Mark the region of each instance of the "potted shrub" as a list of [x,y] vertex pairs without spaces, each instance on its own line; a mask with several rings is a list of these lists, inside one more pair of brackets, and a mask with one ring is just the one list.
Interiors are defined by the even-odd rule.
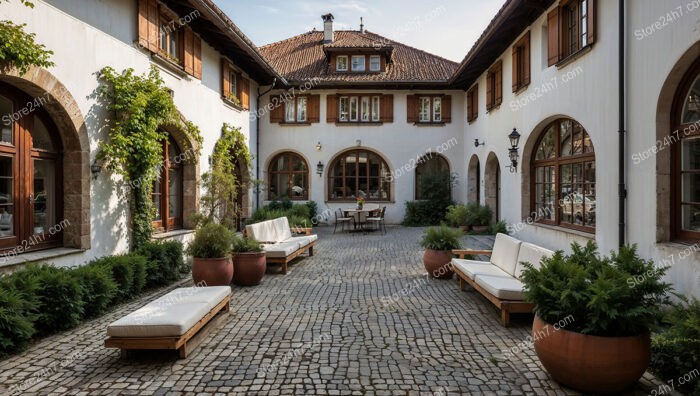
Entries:
[[469,212],[467,206],[463,205],[451,205],[447,208],[447,212],[445,217],[448,222],[454,227],[458,227],[465,232],[469,231],[469,227],[467,224],[467,219]]
[[433,278],[444,279],[451,279],[454,273],[451,265],[452,255],[451,250],[460,248],[460,237],[464,235],[461,230],[449,227],[445,225],[440,225],[442,226],[427,228],[421,241],[421,246],[426,249],[423,258],[425,268]]
[[266,270],[266,257],[260,242],[253,239],[241,238],[234,238],[232,246],[234,273],[233,280],[236,285],[245,286],[252,286],[257,285],[261,282]]
[[193,257],[192,275],[196,285],[202,282],[208,286],[219,286],[230,285],[234,271],[230,256],[231,250],[232,233],[225,227],[219,224],[209,223],[197,229],[194,239],[187,248],[186,253]]
[[535,318],[532,330],[535,350],[543,365],[553,378],[564,385],[586,393],[618,393],[633,386],[645,372],[650,360],[650,331],[656,328],[662,316],[662,307],[669,302],[667,294],[671,289],[670,285],[661,281],[668,268],[656,267],[652,261],[644,261],[636,254],[636,246],[622,248],[608,258],[597,255],[597,247],[592,241],[585,248],[573,243],[571,256],[560,252],[544,260],[539,270],[527,263],[521,279],[525,285],[525,299],[535,305]]
[[475,233],[479,233],[479,234],[488,232],[489,230],[493,214],[492,209],[488,206],[482,206],[476,205],[473,212],[473,220],[472,229]]

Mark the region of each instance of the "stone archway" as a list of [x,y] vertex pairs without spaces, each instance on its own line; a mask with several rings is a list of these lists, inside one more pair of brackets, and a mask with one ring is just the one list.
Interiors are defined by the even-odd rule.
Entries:
[[499,161],[495,153],[491,152],[488,156],[486,161],[484,181],[485,181],[485,204],[493,210],[493,217],[494,221],[498,221],[500,215],[501,193],[500,195],[501,185],[501,173]]
[[467,203],[479,203],[481,200],[481,165],[478,157],[475,153],[471,158],[468,165],[468,188]]
[[42,107],[48,114],[56,126],[63,146],[63,217],[71,225],[63,229],[63,243],[65,247],[76,248],[86,250],[91,247],[91,238],[90,186],[91,180],[89,142],[85,119],[76,100],[69,91],[53,74],[42,68],[32,67],[25,74],[20,74],[16,69],[10,70],[0,76],[0,81],[9,85],[34,98],[41,98],[45,99]]

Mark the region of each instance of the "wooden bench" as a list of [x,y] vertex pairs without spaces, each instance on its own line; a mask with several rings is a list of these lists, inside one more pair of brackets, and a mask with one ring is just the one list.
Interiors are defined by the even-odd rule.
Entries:
[[221,287],[197,287],[177,289],[118,320],[109,325],[107,331],[108,337],[105,341],[105,347],[121,349],[122,357],[127,357],[129,352],[133,350],[177,350],[181,359],[186,358],[218,325],[224,321],[230,311],[230,286]]
[[[527,262],[538,268],[542,258],[552,256],[554,252],[528,243],[524,243],[504,234],[497,234],[493,250],[455,250],[451,252],[459,257],[452,260],[452,266],[459,279],[460,289],[464,290],[465,283],[471,286],[499,309],[503,326],[509,326],[511,313],[533,313],[534,305],[524,301],[524,285],[518,279],[524,269],[522,263]],[[465,256],[486,255],[491,257],[490,262],[466,260]]]
[[[277,219],[267,221],[246,226],[245,235],[262,243],[265,251],[267,264],[278,264],[282,266],[282,274],[286,274],[288,270],[288,264],[295,259],[307,252],[310,258],[314,253],[314,247],[317,241],[317,236],[311,234],[311,228],[304,228],[298,227],[290,228],[288,220],[285,216]],[[304,234],[301,236],[294,237],[293,234]]]

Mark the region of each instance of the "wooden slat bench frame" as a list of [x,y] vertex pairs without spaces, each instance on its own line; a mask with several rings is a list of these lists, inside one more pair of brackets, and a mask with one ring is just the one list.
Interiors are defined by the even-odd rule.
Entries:
[[[282,274],[287,274],[288,268],[288,264],[295,259],[303,254],[307,251],[310,258],[314,253],[313,249],[317,241],[313,241],[313,242],[297,250],[288,256],[284,257],[266,257],[267,264],[278,264],[282,265]],[[294,227],[290,229],[294,234],[298,234],[311,235],[312,228],[306,228]],[[266,244],[273,244],[273,242],[260,242]]]
[[191,328],[184,334],[178,337],[108,337],[105,341],[105,347],[110,348],[118,348],[122,350],[122,356],[126,358],[128,350],[178,350],[180,359],[185,359],[189,353],[200,343],[208,332],[205,326],[214,320],[216,316],[222,317],[230,312],[230,304],[231,296],[228,295],[203,317]]
[[[534,304],[528,303],[524,301],[502,300],[491,294],[468,276],[461,271],[457,266],[452,266],[459,279],[460,285],[460,290],[464,290],[464,284],[467,283],[497,307],[501,312],[501,321],[503,326],[508,327],[510,322],[510,313],[532,313],[534,310]],[[462,259],[469,255],[485,255],[490,256],[493,251],[485,250],[453,250],[452,253]]]

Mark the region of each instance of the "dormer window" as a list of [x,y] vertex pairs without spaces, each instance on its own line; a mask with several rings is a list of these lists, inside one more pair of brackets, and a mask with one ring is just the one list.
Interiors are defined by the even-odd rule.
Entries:
[[336,71],[343,72],[348,71],[348,56],[338,56],[336,59]]
[[370,58],[370,71],[374,72],[378,72],[381,71],[381,57],[377,55],[372,55]]
[[352,71],[355,72],[363,72],[366,70],[365,63],[365,56],[363,55],[358,55],[356,56],[352,56]]

